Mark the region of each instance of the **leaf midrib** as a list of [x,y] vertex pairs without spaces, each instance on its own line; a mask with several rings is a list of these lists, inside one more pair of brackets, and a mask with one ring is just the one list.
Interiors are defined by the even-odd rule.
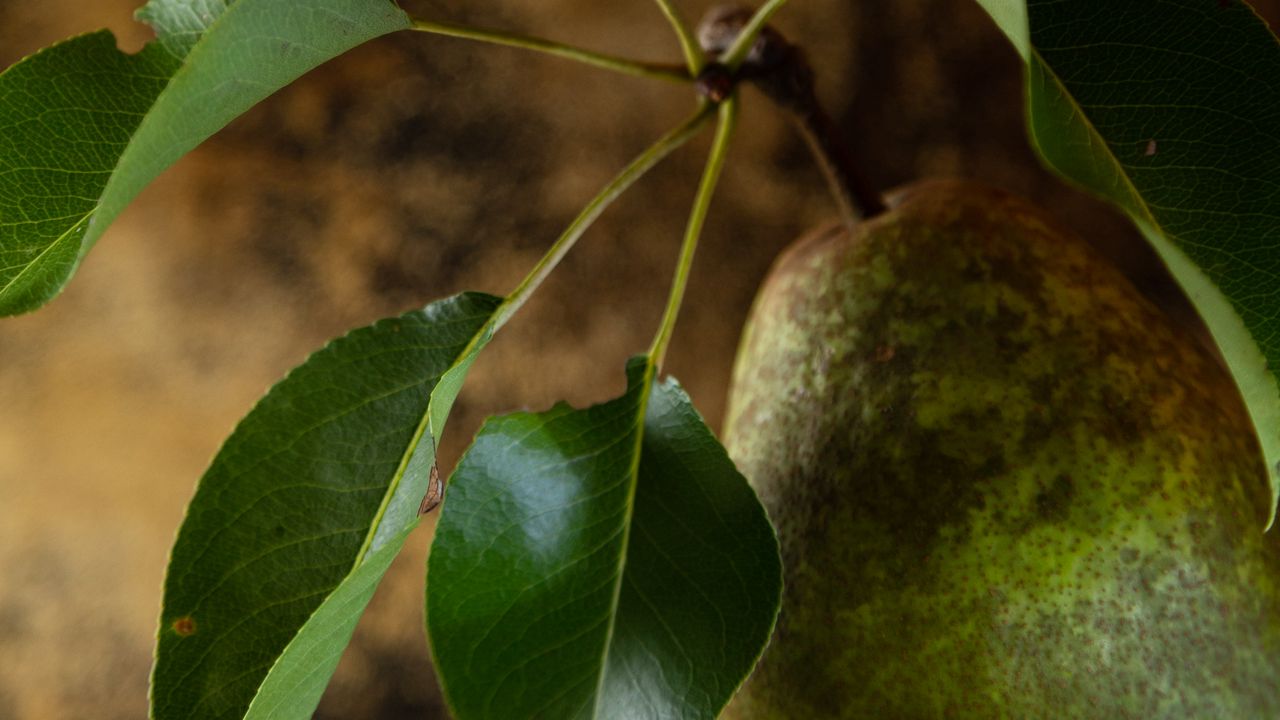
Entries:
[[371,552],[373,543],[377,536],[390,505],[403,480],[413,456],[426,434],[433,444],[432,463],[436,462],[438,450],[438,431],[432,423],[436,389],[445,377],[473,354],[478,354],[485,338],[496,332],[495,319],[508,303],[505,299],[492,313],[489,318],[472,336],[446,369],[437,375],[432,382],[426,408],[408,448],[403,454],[382,501],[371,522],[369,530],[357,553],[351,573],[360,567]]
[[[9,291],[20,279],[44,260],[45,256],[72,236],[94,216],[100,205],[96,205],[85,213],[69,228],[51,243],[44,248],[33,258],[28,262],[15,267],[23,268],[0,289],[0,298],[6,296]],[[67,217],[76,217],[72,215]]]
[[650,401],[655,366],[652,358],[646,358],[646,365],[640,381],[641,386],[636,418],[637,426],[632,457],[628,471],[629,485],[626,506],[626,519],[624,524],[622,542],[618,557],[613,593],[610,601],[605,639],[601,656],[600,665],[591,717],[598,718],[602,715],[600,704],[603,700],[608,668],[608,660],[612,647],[613,638],[616,627],[621,594],[634,519],[635,500],[639,478],[639,471],[646,425],[647,408]]

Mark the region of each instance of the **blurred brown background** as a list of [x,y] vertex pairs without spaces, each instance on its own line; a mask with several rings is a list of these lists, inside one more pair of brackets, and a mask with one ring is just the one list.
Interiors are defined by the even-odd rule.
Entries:
[[[688,89],[611,74],[513,50],[405,32],[370,43],[320,68],[250,112],[160,178],[103,238],[63,297],[36,314],[0,321],[0,719],[142,718],[165,556],[194,483],[226,434],[270,384],[332,335],[463,289],[508,292],[591,195],[631,157],[689,112]],[[1112,254],[1142,287],[1175,312],[1186,312],[1122,220],[1043,173],[1028,148],[1022,124],[1019,65],[1011,48],[972,0],[807,0],[790,4],[776,24],[808,48],[819,73],[820,89],[880,189],[932,175],[970,176],[1025,193]],[[586,405],[621,391],[623,361],[646,347],[657,322],[707,137],[667,161],[604,216],[535,299],[482,356],[459,402],[441,456],[451,465],[485,415],[517,408],[542,409],[559,398]],[[781,247],[835,211],[800,142],[761,97],[748,91],[740,131],[706,231],[667,370],[682,380],[707,418],[718,428],[736,339],[756,285]],[[431,528],[422,528],[381,588],[317,715],[323,718],[444,718],[421,629],[421,576]],[[581,0],[438,0],[404,4],[425,17],[533,33],[644,59],[677,61],[679,51],[653,2]],[[41,4],[0,0],[0,66],[74,33],[110,26],[130,52],[150,37],[131,17],[136,0],[49,0]],[[697,19],[711,2],[678,2],[688,18]],[[1280,0],[1256,4],[1275,21]]]

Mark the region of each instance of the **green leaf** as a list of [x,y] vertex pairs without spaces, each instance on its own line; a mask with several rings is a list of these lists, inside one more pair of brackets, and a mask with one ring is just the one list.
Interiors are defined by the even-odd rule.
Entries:
[[311,717],[340,658],[341,650],[347,645],[363,612],[381,579],[401,549],[409,534],[418,524],[416,519],[389,542],[370,554],[324,601],[281,654],[264,680],[244,717],[248,720],[307,720]]
[[414,524],[434,467],[436,443],[466,371],[489,337],[501,299],[481,294],[463,294],[350,333],[319,351],[274,387],[236,428],[200,482],[174,546],[167,575],[152,689],[152,713],[155,718],[309,717],[376,584]]
[[1025,0],[979,0],[980,3],[1014,45],[1021,56],[1025,59],[1030,55],[1030,37],[1029,39],[1027,4]]
[[407,16],[388,0],[241,0],[232,3],[216,0],[153,0],[138,13],[156,29],[158,39],[133,57],[117,51],[112,35],[104,31],[64,41],[19,62],[0,75],[0,316],[30,311],[49,301],[62,289],[85,254],[125,206],[163,170],[244,111],[310,69],[374,37],[410,26]]
[[[1181,284],[1208,325],[1235,378],[1257,429],[1270,476],[1273,499],[1280,498],[1280,388],[1274,370],[1280,366],[1280,44],[1253,10],[1238,0],[1144,0],[1140,2],[1031,0],[1026,2],[1030,31],[999,22],[1026,59],[1029,127],[1036,147],[1050,168],[1126,210]],[[1006,16],[1010,0],[978,0],[997,21]]]
[[562,404],[542,414],[520,413],[488,421],[451,478],[430,557],[428,576],[428,623],[437,669],[453,711],[460,720],[483,718],[714,718],[752,668],[771,632],[779,604],[782,569],[772,529],[753,492],[675,381],[653,383],[653,366],[643,357],[628,365],[628,390],[620,399],[579,411]]

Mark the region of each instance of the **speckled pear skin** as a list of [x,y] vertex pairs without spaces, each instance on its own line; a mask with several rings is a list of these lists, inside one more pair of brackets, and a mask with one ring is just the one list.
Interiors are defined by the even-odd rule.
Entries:
[[1269,495],[1259,448],[1233,383],[1192,337],[1172,325],[1082,240],[1065,233],[1026,202],[997,190],[958,181],[912,185],[895,197],[890,211],[849,233],[836,226],[806,238],[780,258],[757,299],[737,358],[726,426],[728,450],[762,497],[779,532],[787,583],[778,632],[727,716],[744,719],[1247,718],[1280,718],[1280,536],[1263,533]]

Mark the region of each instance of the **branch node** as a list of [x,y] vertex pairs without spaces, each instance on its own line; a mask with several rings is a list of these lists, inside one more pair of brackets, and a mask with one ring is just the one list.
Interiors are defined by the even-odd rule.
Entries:
[[[772,26],[764,26],[736,75],[717,62],[708,66],[709,71],[718,66],[724,71],[723,75],[707,76],[706,71],[697,81],[698,91],[714,103],[717,96],[727,97],[739,81],[750,82],[793,118],[828,182],[844,217],[849,224],[857,217],[871,217],[885,210],[883,200],[863,180],[839,131],[823,108],[816,94],[813,69],[801,47],[792,44]],[[754,14],[749,8],[731,4],[714,6],[698,25],[698,41],[709,57],[720,58],[731,47]]]
[[715,104],[719,104],[731,96],[736,85],[737,80],[729,69],[719,62],[711,62],[706,64],[704,68],[695,81],[695,88],[700,96]]

